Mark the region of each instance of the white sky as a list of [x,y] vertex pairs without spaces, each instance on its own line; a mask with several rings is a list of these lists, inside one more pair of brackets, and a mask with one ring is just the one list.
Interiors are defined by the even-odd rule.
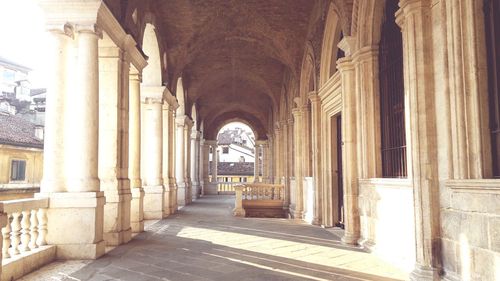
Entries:
[[30,74],[29,78],[33,88],[46,87],[44,73],[44,67],[46,64],[47,56],[45,51],[47,44],[42,10],[37,5],[34,0],[0,0],[0,56],[17,63],[28,67],[34,70]]

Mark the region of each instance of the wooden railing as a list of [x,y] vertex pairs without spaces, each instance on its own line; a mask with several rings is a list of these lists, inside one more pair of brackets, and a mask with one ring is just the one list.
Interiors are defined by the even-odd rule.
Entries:
[[245,184],[235,185],[235,207],[233,211],[233,215],[243,217],[249,215],[248,210],[257,210],[257,213],[267,216],[263,213],[274,210],[270,216],[276,216],[276,210],[279,214],[283,214],[284,198],[284,185],[279,184],[250,183],[252,184]]
[[2,252],[2,260],[9,259],[21,254],[27,253],[41,246],[46,245],[47,223],[46,209],[48,206],[48,198],[41,199],[26,199],[3,201],[3,210],[7,215],[7,221],[6,226],[2,228],[3,241]]

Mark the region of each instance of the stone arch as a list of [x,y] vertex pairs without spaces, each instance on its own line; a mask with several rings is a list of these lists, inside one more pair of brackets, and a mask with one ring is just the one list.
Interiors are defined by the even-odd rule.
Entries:
[[204,135],[205,139],[216,139],[217,134],[222,127],[228,123],[236,121],[241,122],[247,125],[251,128],[254,133],[256,140],[263,140],[267,139],[267,131],[260,120],[251,114],[246,112],[238,111],[230,111],[222,114],[218,116],[211,122],[206,124]]
[[385,6],[386,0],[381,1],[375,0],[358,0],[355,5],[357,14],[357,18],[353,17],[357,21],[355,25],[356,29],[356,33],[352,35],[357,37],[357,49],[370,46],[378,45],[380,40],[381,32],[381,28],[383,17],[383,13]]
[[175,93],[178,103],[179,106],[176,111],[176,115],[178,116],[182,116],[186,114],[185,92],[182,76],[177,79],[176,88],[176,93]]
[[319,87],[323,86],[333,74],[336,70],[336,61],[338,49],[337,45],[341,39],[341,35],[343,31],[342,24],[340,16],[334,7],[334,3],[330,3],[328,10],[323,39],[321,55],[320,73],[320,77]]
[[160,47],[158,42],[158,38],[155,27],[153,24],[149,22],[145,24],[142,43],[142,47],[143,51],[148,57],[148,65],[143,69],[142,78],[142,85],[149,86],[162,86],[162,60],[160,54]]
[[308,42],[306,45],[300,76],[300,105],[306,105],[308,100],[307,96],[309,92],[317,90],[316,80],[315,65],[315,59],[313,50],[312,45]]

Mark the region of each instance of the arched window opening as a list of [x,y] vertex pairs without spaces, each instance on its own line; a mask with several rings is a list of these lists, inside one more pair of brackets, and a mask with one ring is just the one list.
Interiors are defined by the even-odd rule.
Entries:
[[392,0],[386,1],[385,16],[382,27],[379,56],[380,106],[382,173],[382,177],[397,178],[403,178],[407,177],[407,165],[405,127],[403,69],[403,53],[402,35],[400,30],[395,21],[395,14],[398,8],[398,1]]
[[[341,58],[345,57],[345,53],[342,49],[337,47],[336,61],[337,61]],[[343,34],[341,31],[340,36],[338,43],[339,42],[343,39]]]
[[490,126],[491,138],[493,173],[493,177],[500,178],[500,1],[496,0],[486,0],[485,5],[485,20],[487,47],[488,75],[489,100],[490,110]]

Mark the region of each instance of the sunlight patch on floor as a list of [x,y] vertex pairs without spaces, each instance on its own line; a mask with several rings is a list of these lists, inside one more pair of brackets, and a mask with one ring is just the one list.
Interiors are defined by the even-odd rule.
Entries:
[[354,271],[367,274],[399,279],[408,279],[408,274],[382,261],[369,253],[351,251],[324,246],[315,245],[306,243],[245,234],[195,227],[184,227],[177,234],[178,237],[200,240],[227,247],[288,259],[315,264],[323,266]]

